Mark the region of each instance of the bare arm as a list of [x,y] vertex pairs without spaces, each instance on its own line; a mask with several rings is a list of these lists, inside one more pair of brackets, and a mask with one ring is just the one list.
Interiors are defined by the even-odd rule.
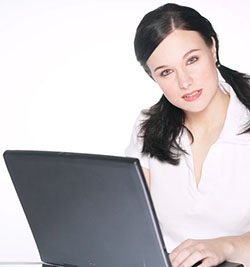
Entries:
[[234,237],[227,237],[230,239],[231,238],[231,242],[234,249],[233,248],[233,252],[228,259],[230,261],[238,262],[243,263],[245,267],[250,267],[250,232],[248,232],[244,234],[243,235]]
[[202,261],[201,267],[206,267],[215,266],[224,261],[228,261],[242,263],[246,267],[250,267],[250,232],[248,232],[240,236],[231,236],[218,238],[214,239],[200,240],[192,240],[194,239],[187,240],[182,243],[175,249],[171,252],[170,257],[171,262],[173,267],[182,266],[191,266],[198,262],[198,261]]

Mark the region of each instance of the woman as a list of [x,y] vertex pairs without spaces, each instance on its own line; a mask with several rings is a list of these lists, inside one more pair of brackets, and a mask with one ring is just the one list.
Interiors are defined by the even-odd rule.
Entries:
[[250,76],[230,69],[222,65],[219,60],[219,44],[217,35],[209,21],[193,9],[173,4],[167,4],[145,15],[139,25],[135,37],[135,50],[137,58],[147,73],[162,89],[163,95],[159,102],[149,109],[142,112],[137,119],[130,143],[126,151],[127,156],[139,158],[149,187],[168,251],[171,251],[170,258],[173,266],[190,266],[202,260],[201,266],[214,266],[226,260],[242,263],[246,266],[250,266],[250,166],[248,158],[250,151],[250,112]]

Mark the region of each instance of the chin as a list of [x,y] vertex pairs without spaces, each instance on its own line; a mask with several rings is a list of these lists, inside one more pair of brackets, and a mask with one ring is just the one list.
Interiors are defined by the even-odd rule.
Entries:
[[196,106],[195,108],[195,106],[191,108],[189,107],[188,109],[187,107],[181,110],[185,111],[183,112],[186,113],[200,113],[204,111],[205,110],[207,106]]

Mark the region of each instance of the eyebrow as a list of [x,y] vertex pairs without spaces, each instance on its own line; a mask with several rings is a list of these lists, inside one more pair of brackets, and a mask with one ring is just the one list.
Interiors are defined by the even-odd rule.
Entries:
[[[193,49],[189,51],[183,56],[183,59],[187,57],[187,56],[193,52],[200,51],[200,49]],[[154,69],[154,73],[155,72],[159,69],[168,67],[168,65],[162,65],[157,67]]]

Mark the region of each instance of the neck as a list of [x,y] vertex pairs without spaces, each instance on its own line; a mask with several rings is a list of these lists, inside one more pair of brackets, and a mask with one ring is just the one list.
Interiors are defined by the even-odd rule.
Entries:
[[199,132],[200,133],[208,133],[214,130],[219,128],[222,129],[225,121],[228,106],[230,97],[219,89],[217,93],[209,104],[207,108],[200,112],[194,113],[196,112],[186,112],[185,115],[186,115],[185,120],[185,126],[193,133]]

